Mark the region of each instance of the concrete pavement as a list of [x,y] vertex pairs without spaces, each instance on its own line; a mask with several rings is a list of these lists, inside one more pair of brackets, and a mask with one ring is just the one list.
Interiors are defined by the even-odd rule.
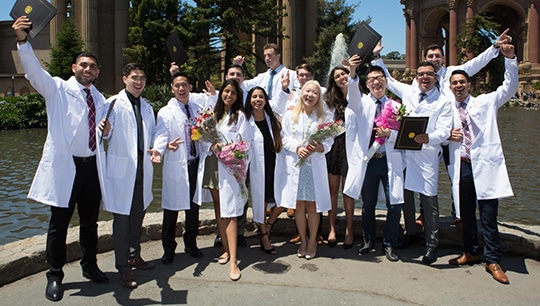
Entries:
[[[510,280],[510,285],[499,284],[485,271],[483,264],[461,267],[449,266],[447,261],[460,253],[459,247],[440,247],[438,261],[430,266],[422,265],[423,246],[419,245],[397,252],[400,257],[400,262],[390,262],[382,255],[380,241],[377,241],[377,251],[359,257],[357,246],[345,251],[340,245],[332,249],[325,245],[319,247],[316,258],[312,260],[296,258],[297,245],[289,244],[287,235],[271,236],[279,255],[268,255],[259,250],[258,236],[248,237],[248,247],[239,248],[239,265],[242,271],[242,277],[237,283],[228,279],[228,265],[220,265],[213,259],[221,254],[221,249],[212,247],[214,235],[203,235],[198,238],[199,246],[204,252],[204,258],[195,259],[184,253],[180,237],[174,264],[165,266],[161,264],[162,247],[160,241],[149,241],[142,244],[143,259],[156,262],[156,268],[148,271],[133,271],[140,287],[132,290],[120,286],[114,263],[114,253],[110,251],[97,255],[99,266],[110,278],[110,284],[95,284],[82,277],[78,260],[66,265],[64,283],[65,290],[64,299],[57,305],[164,305],[245,305],[249,304],[268,305],[425,305],[538,305],[540,298],[540,262],[529,258],[504,256],[502,264]],[[45,271],[26,277],[0,288],[3,305],[41,305],[51,303],[44,296],[46,282]]]

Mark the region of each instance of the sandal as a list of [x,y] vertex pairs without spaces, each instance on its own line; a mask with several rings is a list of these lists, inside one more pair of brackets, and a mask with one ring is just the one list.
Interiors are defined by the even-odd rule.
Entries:
[[276,255],[277,253],[277,252],[274,247],[269,248],[271,249],[266,249],[262,241],[264,236],[268,236],[269,235],[268,232],[266,233],[261,233],[260,236],[260,249],[264,251],[267,254],[272,255]]

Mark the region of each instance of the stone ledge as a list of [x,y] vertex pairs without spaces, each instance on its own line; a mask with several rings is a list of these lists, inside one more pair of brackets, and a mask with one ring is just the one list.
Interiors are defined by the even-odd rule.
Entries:
[[[27,276],[44,270],[48,268],[45,254],[46,234],[25,239],[0,246],[0,286],[10,283]],[[505,254],[530,258],[540,261],[540,226],[530,226],[503,222],[498,224],[501,238],[502,250]],[[452,218],[441,216],[439,234],[440,246],[446,246],[457,247],[461,246],[461,231],[452,226]],[[143,221],[142,242],[161,239],[161,231],[162,213],[148,213]],[[112,221],[99,221],[98,226],[99,239],[98,248],[100,253],[113,250],[112,229]],[[66,253],[66,261],[69,262],[80,259],[81,254],[78,242],[79,231],[77,226],[68,230]],[[199,235],[208,235],[216,232],[216,224],[213,210],[206,209],[200,211],[200,220]],[[291,235],[296,233],[295,221],[282,214],[273,227],[272,234]],[[361,212],[358,208],[355,212],[354,225],[356,243],[362,235]],[[377,211],[377,237],[381,238],[385,217],[385,211]],[[339,236],[343,237],[345,229],[345,221],[344,214],[340,213],[336,221],[336,229]],[[254,235],[257,230],[257,225],[251,221],[251,209],[248,209],[248,222],[246,226],[246,236]],[[183,222],[178,222],[177,227],[177,237],[183,233]],[[327,218],[323,219],[323,228],[328,229]],[[184,218],[181,212],[179,219]]]

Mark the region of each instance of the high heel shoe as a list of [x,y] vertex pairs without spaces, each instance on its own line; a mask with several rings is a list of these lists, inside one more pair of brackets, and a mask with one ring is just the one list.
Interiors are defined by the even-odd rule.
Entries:
[[269,248],[271,249],[266,249],[263,243],[263,237],[270,235],[267,233],[261,233],[260,236],[260,249],[266,253],[267,254],[272,255],[276,255],[277,253],[277,252],[274,247]]
[[327,240],[329,241],[327,243],[330,248],[334,248],[337,244],[337,240],[335,239],[331,240]]
[[308,260],[310,260],[316,257],[316,252],[312,252],[314,253],[309,253],[305,254],[305,258]]

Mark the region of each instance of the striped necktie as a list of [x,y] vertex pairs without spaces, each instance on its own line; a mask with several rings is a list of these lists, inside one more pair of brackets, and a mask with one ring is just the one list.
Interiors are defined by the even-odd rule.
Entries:
[[95,104],[93,98],[91,94],[90,89],[86,88],[84,90],[87,95],[86,101],[87,103],[89,112],[88,113],[88,120],[89,132],[88,147],[93,151],[95,151],[96,147],[96,133],[95,112],[96,112],[95,108]]

